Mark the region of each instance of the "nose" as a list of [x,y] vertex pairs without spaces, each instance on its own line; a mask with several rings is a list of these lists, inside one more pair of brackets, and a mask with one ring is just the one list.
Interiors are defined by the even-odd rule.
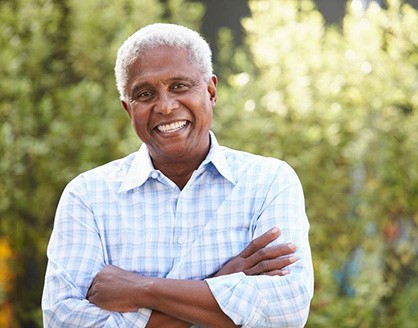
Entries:
[[161,92],[159,95],[157,103],[155,107],[157,112],[164,115],[168,115],[169,114],[174,110],[178,108],[178,103],[174,95],[168,92]]

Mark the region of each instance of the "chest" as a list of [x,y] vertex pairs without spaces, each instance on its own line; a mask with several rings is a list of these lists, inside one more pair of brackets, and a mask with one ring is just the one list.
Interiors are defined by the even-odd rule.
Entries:
[[245,188],[245,192],[238,186],[223,182],[189,186],[181,191],[156,182],[131,191],[125,195],[109,195],[108,208],[95,204],[95,216],[105,252],[106,264],[112,264],[143,275],[165,277],[195,279],[202,279],[214,273],[228,260],[247,246],[252,237],[253,226],[261,207],[262,198]]

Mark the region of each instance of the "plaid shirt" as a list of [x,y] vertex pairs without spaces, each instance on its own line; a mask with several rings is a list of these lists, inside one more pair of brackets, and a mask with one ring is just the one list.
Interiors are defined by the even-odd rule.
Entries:
[[[206,159],[194,173],[182,191],[161,172],[153,168],[146,146],[142,145],[138,152],[79,175],[65,188],[57,209],[54,227],[48,248],[48,264],[42,302],[45,327],[145,327],[151,313],[151,309],[141,308],[137,312],[117,313],[103,310],[90,303],[85,297],[93,278],[108,263],[144,276],[205,280],[223,311],[237,324],[247,327],[301,327],[306,322],[313,293],[313,271],[308,236],[309,224],[306,216],[302,187],[294,170],[286,162],[220,147],[211,132],[211,149]],[[243,273],[211,278],[225,263],[245,248],[251,240],[261,235],[274,226],[281,228],[281,235],[274,243],[294,242],[298,247],[296,254],[301,259],[289,267],[290,274],[286,276],[247,276]]]

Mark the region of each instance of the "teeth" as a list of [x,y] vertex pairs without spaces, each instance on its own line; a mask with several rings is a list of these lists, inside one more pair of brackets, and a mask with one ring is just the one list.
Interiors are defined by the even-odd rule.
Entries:
[[161,125],[157,127],[158,130],[162,132],[167,133],[174,132],[182,128],[186,125],[187,122],[185,121],[179,121],[166,125]]

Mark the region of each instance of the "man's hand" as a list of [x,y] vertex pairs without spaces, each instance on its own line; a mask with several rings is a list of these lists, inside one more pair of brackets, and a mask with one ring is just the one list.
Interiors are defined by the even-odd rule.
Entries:
[[101,308],[112,311],[121,312],[130,312],[137,311],[140,306],[136,304],[134,297],[130,297],[135,287],[146,286],[146,278],[143,279],[135,273],[129,272],[112,265],[107,265],[97,274],[93,281],[87,294],[87,299],[92,303]]
[[152,313],[146,327],[160,327],[183,328],[191,326],[193,323],[207,327],[237,327],[233,322],[221,309],[205,281],[193,280],[179,280],[140,276],[111,265],[108,265],[97,274],[87,294],[87,300],[99,307],[110,311],[121,312],[132,312],[144,307],[152,309]]
[[239,272],[243,272],[247,275],[259,275],[263,274],[268,275],[285,275],[290,272],[284,268],[298,260],[298,258],[292,255],[296,250],[296,246],[291,243],[267,247],[268,244],[277,238],[280,234],[280,231],[276,226],[259,237],[255,239],[239,254],[226,263],[215,275],[215,277]]
[[[133,312],[138,310],[141,306],[135,304],[135,286],[146,285],[146,278],[142,279],[139,275],[124,270],[112,265],[106,265],[95,277],[90,287],[86,298],[92,303],[99,307],[110,311],[121,312]],[[155,327],[185,328],[191,326],[191,323],[178,319],[161,312],[154,310],[146,326],[150,328]],[[141,280],[144,280],[145,284],[141,283]]]

